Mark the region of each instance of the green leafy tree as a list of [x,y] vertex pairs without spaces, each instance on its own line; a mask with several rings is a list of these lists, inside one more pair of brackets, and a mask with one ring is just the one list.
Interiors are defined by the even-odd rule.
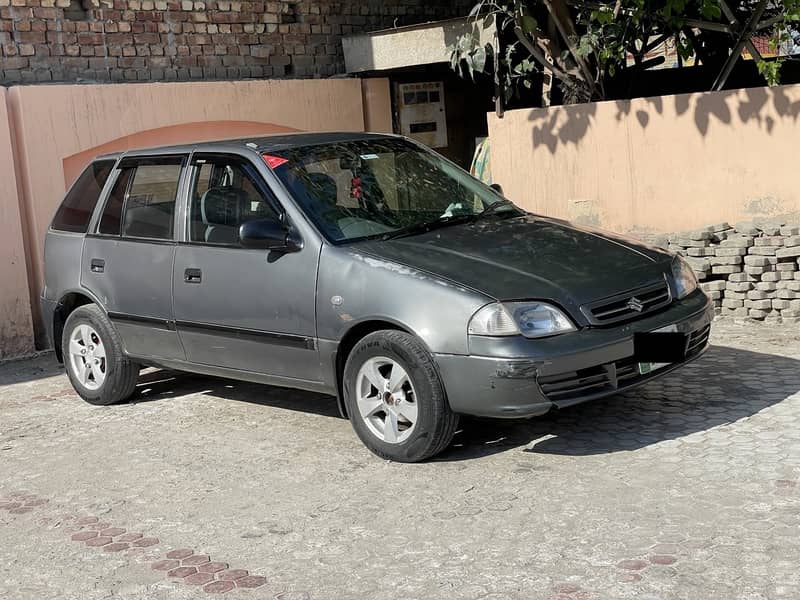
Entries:
[[[498,86],[509,99],[521,86],[530,87],[536,77],[555,78],[560,86],[566,103],[578,103],[605,98],[605,84],[626,69],[645,69],[653,64],[645,58],[649,51],[668,40],[674,43],[681,61],[693,60],[728,72],[720,76],[723,85],[732,65],[731,52],[741,54],[743,49],[756,49],[748,42],[752,36],[769,37],[773,49],[790,44],[800,18],[800,0],[741,0],[737,2],[718,0],[482,0],[474,5],[467,18],[470,28],[451,48],[452,67],[468,77],[480,72],[492,71]],[[780,82],[780,72],[785,56],[771,60],[758,60],[758,69],[769,85]],[[497,29],[497,39],[487,44],[482,31]]]

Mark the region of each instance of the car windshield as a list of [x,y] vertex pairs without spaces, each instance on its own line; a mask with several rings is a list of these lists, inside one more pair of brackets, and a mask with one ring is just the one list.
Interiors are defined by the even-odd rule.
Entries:
[[264,158],[301,207],[332,242],[345,242],[418,233],[433,227],[464,222],[485,215],[519,214],[519,210],[492,189],[436,154],[408,141],[397,138],[377,138],[297,147],[268,154]]

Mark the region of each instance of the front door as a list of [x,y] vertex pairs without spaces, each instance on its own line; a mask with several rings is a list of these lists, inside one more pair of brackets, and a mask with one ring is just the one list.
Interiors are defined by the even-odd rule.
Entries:
[[176,324],[190,362],[307,381],[321,381],[319,357],[315,336],[315,289],[319,249],[307,246],[298,252],[284,253],[242,248],[238,237],[239,226],[250,219],[279,218],[281,209],[252,163],[239,156],[195,154],[191,162],[186,240],[177,247],[173,284],[174,305]]
[[126,353],[135,356],[183,360],[185,355],[176,331],[172,311],[171,285],[176,245],[174,239],[176,198],[183,164],[189,158],[184,156],[125,158],[117,168],[116,179],[93,234],[86,236],[82,258],[81,283],[99,299],[120,334]]

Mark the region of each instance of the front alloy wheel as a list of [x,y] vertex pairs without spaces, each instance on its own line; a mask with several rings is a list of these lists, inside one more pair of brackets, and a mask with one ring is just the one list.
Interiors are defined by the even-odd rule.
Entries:
[[413,433],[418,418],[418,414],[415,391],[406,371],[393,359],[383,356],[368,359],[359,371],[356,384],[358,409],[361,417],[369,430],[380,439],[387,443],[395,444],[403,442]]
[[343,387],[346,409],[354,429],[361,440],[372,452],[383,458],[401,462],[417,462],[438,454],[448,446],[456,430],[459,418],[450,408],[431,355],[418,339],[412,335],[401,331],[385,330],[371,333],[358,342],[348,356],[343,375]]

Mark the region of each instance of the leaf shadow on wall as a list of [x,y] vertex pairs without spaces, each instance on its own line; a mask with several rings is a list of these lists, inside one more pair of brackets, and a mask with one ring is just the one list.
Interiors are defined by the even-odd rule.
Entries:
[[[770,134],[778,124],[774,115],[796,123],[800,117],[800,100],[794,100],[788,95],[785,87],[775,87],[688,94],[610,101],[614,103],[617,111],[615,117],[617,121],[635,119],[635,123],[643,130],[647,129],[654,114],[663,115],[666,103],[673,101],[676,117],[692,116],[696,127],[703,137],[707,135],[713,122],[728,126],[753,122]],[[532,132],[532,142],[534,149],[544,145],[552,155],[561,146],[576,145],[585,137],[596,120],[599,103],[578,104],[531,111],[529,119],[533,125]]]

